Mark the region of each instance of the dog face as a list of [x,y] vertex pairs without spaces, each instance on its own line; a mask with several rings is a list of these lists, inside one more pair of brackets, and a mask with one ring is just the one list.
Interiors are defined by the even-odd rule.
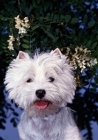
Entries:
[[62,107],[66,105],[66,103],[71,102],[73,98],[74,94],[75,87],[74,80],[72,72],[72,68],[68,63],[68,62],[67,58],[63,55],[61,53],[59,49],[54,50],[49,53],[46,53],[38,55],[35,55],[33,59],[26,53],[20,51],[16,59],[12,61],[10,65],[6,74],[5,81],[7,91],[8,89],[9,94],[9,98],[14,100],[19,106],[26,110],[27,110],[29,116],[35,115],[42,116],[46,115],[51,114],[58,111],[60,107]]

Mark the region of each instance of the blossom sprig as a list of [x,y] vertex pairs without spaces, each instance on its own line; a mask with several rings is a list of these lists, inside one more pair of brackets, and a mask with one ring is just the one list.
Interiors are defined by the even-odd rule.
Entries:
[[30,28],[29,20],[28,17],[26,17],[23,19],[20,18],[19,15],[16,17],[15,16],[15,21],[16,25],[15,23],[15,28],[19,30],[18,32],[19,34],[23,34],[27,33],[27,30],[25,29]]
[[78,47],[78,46],[73,50],[71,50],[68,46],[66,49],[65,55],[68,57],[69,61],[69,62],[73,67],[75,71],[75,76],[76,86],[80,87],[82,85],[81,74],[79,73],[83,73],[83,72],[86,68],[90,68],[97,64],[98,64],[98,62],[96,58],[92,58],[91,55],[91,51],[86,48],[81,47],[83,46]]
[[98,62],[96,58],[95,59],[90,57],[91,55],[91,51],[86,48],[83,48],[82,46],[80,47],[76,47],[73,53],[70,49],[71,48],[67,48],[66,50],[66,54],[70,60],[70,62],[74,68],[75,69],[80,68],[82,74],[82,72],[83,72],[85,68],[90,67],[91,67],[97,64]]
[[14,44],[13,46],[14,41],[18,46],[21,44],[20,39],[21,38],[24,36],[22,35],[27,33],[27,28],[30,28],[30,25],[28,17],[26,17],[23,19],[20,18],[19,15],[13,19],[15,19],[15,28],[18,29],[18,34],[15,38],[13,34],[11,35],[9,35],[9,39],[7,40],[8,44],[8,49],[10,50],[14,50]]
[[13,41],[14,43],[15,39],[13,35],[9,35],[9,40],[7,40],[8,44],[8,49],[10,50],[14,50]]

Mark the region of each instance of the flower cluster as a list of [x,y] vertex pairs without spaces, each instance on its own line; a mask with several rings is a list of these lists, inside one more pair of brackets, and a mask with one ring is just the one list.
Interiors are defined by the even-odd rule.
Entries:
[[13,35],[9,35],[9,40],[7,40],[8,44],[8,49],[10,50],[14,50],[13,42],[15,41],[15,42],[19,47],[20,43],[20,38],[22,38],[24,33],[25,35],[27,32],[27,28],[30,28],[29,20],[28,17],[26,17],[22,20],[21,18],[20,20],[19,14],[16,18],[15,16],[15,21],[16,25],[15,23],[15,28],[18,29],[18,33],[19,35],[15,37]]
[[[74,51],[70,50],[70,48],[67,48],[66,51],[66,57],[67,55],[70,60],[70,62],[75,69],[76,71],[79,68],[81,72],[82,73],[84,69],[88,67],[92,67],[94,65],[98,63],[97,60],[98,59],[94,59],[90,57],[91,55],[91,51],[87,50],[87,48],[83,48],[82,46],[80,47],[76,47]],[[24,36],[22,35],[27,33],[27,29],[30,28],[29,20],[28,17],[26,17],[22,19],[19,16],[19,14],[16,18],[15,16],[15,28],[18,29],[18,36],[15,37],[12,35],[9,36],[8,44],[9,42],[8,49],[10,50],[14,50],[13,42],[15,41],[16,45],[19,46],[21,42],[21,38]]]
[[80,68],[81,72],[81,74],[86,67],[91,67],[97,64],[97,62],[98,64],[97,59],[94,59],[90,57],[91,53],[92,52],[86,49],[88,48],[83,49],[82,45],[81,47],[76,47],[74,52],[71,51],[69,47],[68,49],[67,47],[66,54],[70,60],[70,62],[75,69]]
[[13,43],[15,40],[15,39],[13,35],[9,35],[9,40],[7,40],[8,44],[9,44],[8,47],[9,50],[14,50]]
[[18,34],[19,32],[19,34],[23,34],[27,33],[27,30],[25,29],[30,28],[29,20],[28,17],[26,17],[22,20],[21,18],[20,20],[19,14],[16,18],[15,16],[15,21],[16,25],[15,23],[15,28],[19,30]]

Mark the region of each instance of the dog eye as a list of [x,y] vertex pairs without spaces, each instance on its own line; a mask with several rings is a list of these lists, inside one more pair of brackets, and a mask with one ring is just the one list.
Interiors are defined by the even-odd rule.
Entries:
[[26,82],[28,83],[33,82],[33,81],[30,77]]
[[55,79],[53,77],[49,77],[49,82],[53,82]]

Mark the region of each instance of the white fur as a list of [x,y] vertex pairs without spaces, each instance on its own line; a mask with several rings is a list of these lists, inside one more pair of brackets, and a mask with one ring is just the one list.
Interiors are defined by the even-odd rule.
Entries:
[[[79,135],[78,129],[73,120],[70,110],[66,105],[68,104],[66,103],[71,103],[74,96],[75,87],[73,74],[72,73],[72,68],[68,63],[67,59],[64,55],[63,56],[58,48],[50,53],[46,53],[39,55],[35,55],[33,59],[29,57],[28,53],[20,52],[16,59],[12,61],[6,74],[5,80],[6,88],[9,92],[9,98],[14,100],[18,105],[24,109],[24,112],[21,118],[21,120],[18,126],[20,140],[73,140],[73,138],[76,140],[81,140],[80,133]],[[41,110],[40,110],[35,107],[34,102],[37,100],[39,100],[35,93],[39,89],[43,89],[47,92],[46,93],[42,100],[47,100],[52,103],[45,109]],[[49,81],[49,77],[53,77],[55,81],[51,82]],[[28,83],[27,82],[28,78],[32,79],[32,82]]]

